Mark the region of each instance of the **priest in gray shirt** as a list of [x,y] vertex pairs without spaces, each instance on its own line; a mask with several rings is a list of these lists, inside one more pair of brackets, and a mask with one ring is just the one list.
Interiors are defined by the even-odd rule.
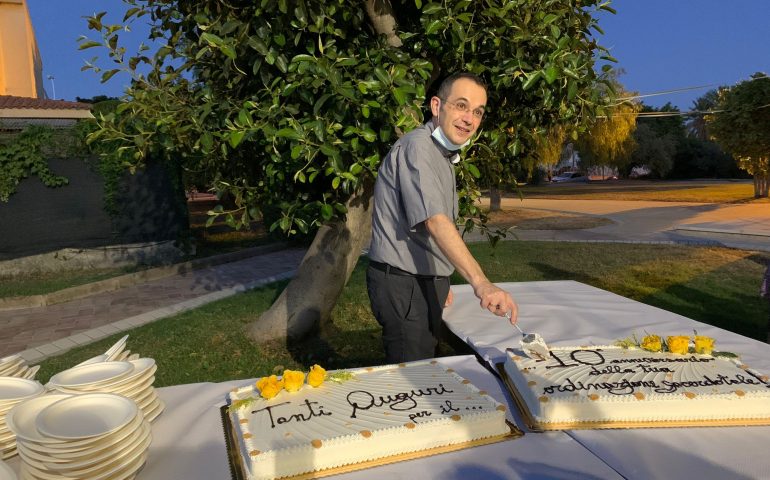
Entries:
[[374,315],[383,328],[383,343],[388,364],[434,357],[439,334],[443,325],[442,308],[453,302],[448,278],[455,269],[471,284],[482,308],[516,323],[517,305],[509,294],[490,282],[467,248],[454,223],[458,214],[458,201],[453,164],[459,161],[458,150],[467,145],[481,123],[487,101],[486,86],[478,76],[467,73],[456,73],[444,80],[435,96],[430,101],[432,120],[399,139],[381,164],[375,186],[372,233],[367,274],[367,288]]

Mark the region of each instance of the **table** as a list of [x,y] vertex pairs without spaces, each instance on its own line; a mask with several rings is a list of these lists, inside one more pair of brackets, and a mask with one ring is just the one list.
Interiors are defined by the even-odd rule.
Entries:
[[[493,480],[547,478],[617,479],[622,478],[603,462],[593,456],[582,446],[561,432],[553,432],[545,435],[526,435],[520,438],[406,462],[401,462],[333,477],[342,480],[387,479],[402,479]],[[158,393],[168,406],[153,425],[153,438],[146,466],[140,473],[138,480],[225,480],[230,479],[219,408],[225,404],[225,396],[233,388],[249,384],[253,379],[216,383],[201,383],[159,388]],[[440,363],[472,381],[478,387],[488,391],[493,398],[507,405],[512,403],[501,382],[480,364],[473,355],[439,358]],[[9,462],[18,472],[18,456]],[[509,420],[516,421],[511,415],[509,407]]]
[[[513,479],[669,479],[673,478],[726,479],[770,478],[770,457],[767,453],[770,427],[722,427],[716,428],[613,430],[585,430],[541,433],[527,432],[522,438],[333,477],[341,480],[392,479],[504,480]],[[760,371],[770,372],[770,346],[744,337],[577,282],[557,281],[500,284],[514,295],[520,306],[520,324],[524,330],[538,331],[551,345],[608,344],[633,332],[677,333],[688,334],[693,330],[716,338],[720,349],[741,353],[746,362]],[[157,393],[167,404],[166,410],[153,425],[153,438],[147,465],[140,473],[139,480],[228,480],[229,475],[219,410],[229,390],[251,383],[253,378],[220,383],[202,383],[160,388]],[[504,320],[480,309],[469,286],[454,286],[455,303],[445,311],[445,319],[451,330],[470,344],[489,365],[503,360],[505,348],[519,345],[520,334]],[[497,400],[508,405],[508,418],[524,430],[524,424],[503,384],[471,355],[438,359],[440,363],[470,380]],[[18,471],[18,457],[7,463]]]
[[[514,296],[519,305],[519,324],[524,331],[540,333],[549,345],[608,345],[633,333],[643,336],[646,332],[664,335],[691,334],[693,330],[716,339],[718,349],[738,353],[746,363],[762,373],[770,373],[770,345],[736,334],[578,282],[570,281],[504,283],[499,285]],[[768,450],[770,426],[756,427],[724,427],[620,430],[578,430],[563,432],[624,477],[636,479],[672,478],[727,479],[770,478],[770,456]],[[464,340],[491,365],[504,360],[506,347],[518,347],[521,336],[507,321],[480,309],[469,285],[452,287],[455,294],[454,305],[445,310],[444,317],[450,329],[459,337]],[[525,437],[541,435],[530,432]]]

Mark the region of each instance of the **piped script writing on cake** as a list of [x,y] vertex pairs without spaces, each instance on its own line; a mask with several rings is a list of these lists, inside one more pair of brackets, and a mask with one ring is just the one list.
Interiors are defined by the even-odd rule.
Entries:
[[505,422],[505,408],[463,378],[433,361],[423,361],[396,365],[352,370],[343,382],[326,381],[315,389],[307,384],[295,392],[282,391],[270,399],[261,398],[258,390],[253,385],[230,392],[229,399],[232,406],[229,415],[233,424],[244,469],[249,479],[273,479],[392,457],[398,455],[510,434],[511,430]]
[[709,425],[770,423],[770,384],[767,377],[751,369],[737,360],[693,353],[680,354],[614,346],[551,348],[549,358],[536,360],[509,352],[503,368],[532,419],[542,428],[604,428],[636,426],[657,426],[698,424]]

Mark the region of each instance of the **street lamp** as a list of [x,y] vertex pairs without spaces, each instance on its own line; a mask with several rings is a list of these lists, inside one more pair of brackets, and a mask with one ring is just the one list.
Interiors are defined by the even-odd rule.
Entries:
[[52,92],[53,98],[55,101],[56,97],[55,89],[54,76],[52,75],[48,75],[47,78],[48,79],[51,81],[52,87]]

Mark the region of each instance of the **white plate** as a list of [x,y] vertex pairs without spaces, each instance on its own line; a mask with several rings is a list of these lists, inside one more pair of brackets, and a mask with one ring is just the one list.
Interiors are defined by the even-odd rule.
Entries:
[[78,364],[73,367],[72,368],[80,366],[103,362],[107,361],[109,355],[105,354],[101,354],[96,356],[95,356],[88,359]]
[[49,384],[54,387],[59,386],[74,389],[87,386],[91,387],[114,382],[131,374],[135,366],[129,362],[101,362],[85,365],[77,366],[61,372],[55,375],[50,379]]
[[118,445],[114,445],[96,452],[93,455],[76,459],[72,459],[62,463],[60,459],[56,459],[58,463],[49,464],[49,467],[65,475],[70,476],[84,477],[90,473],[115,465],[123,457],[140,448],[146,450],[151,442],[151,428],[150,424],[145,422],[140,428]]
[[17,480],[17,477],[14,471],[4,462],[0,459],[0,480]]
[[91,480],[112,478],[114,475],[139,467],[135,463],[137,459],[147,455],[148,450],[152,440],[152,436],[148,433],[142,441],[132,447],[117,451],[108,461],[89,468],[71,470],[67,469],[59,469],[58,472],[67,477],[72,478],[83,478]]
[[129,434],[140,428],[144,420],[143,416],[137,415],[129,424],[107,435],[78,441],[68,441],[61,443],[43,443],[23,441],[24,446],[29,448],[40,454],[54,456],[62,458],[76,458],[90,455],[99,450],[112,445],[117,444],[124,440]]
[[61,394],[46,394],[26,401],[17,405],[6,415],[5,420],[9,430],[15,434],[17,438],[25,441],[61,443],[63,440],[46,439],[37,429],[35,422],[38,415],[42,410],[58,401],[71,397],[71,395]]
[[99,445],[98,449],[76,457],[64,457],[57,453],[42,453],[29,448],[28,444],[22,443],[17,446],[22,460],[43,471],[58,471],[63,473],[67,470],[72,470],[88,468],[100,464],[108,464],[112,462],[114,457],[122,454],[122,450],[131,450],[144,441],[151,431],[148,423],[144,422],[119,444],[103,446]]
[[45,391],[43,385],[36,381],[32,380],[13,377],[0,377],[0,404],[5,406],[16,403],[25,399],[31,398],[41,394]]
[[43,409],[37,417],[35,423],[39,432],[48,437],[70,440],[77,440],[102,436],[110,433],[126,425],[138,415],[138,406],[132,401],[122,396],[105,393],[95,393],[74,396],[57,402]]
[[145,413],[145,418],[148,422],[152,422],[162,413],[165,408],[165,404],[162,400],[158,399],[158,405],[152,410]]

